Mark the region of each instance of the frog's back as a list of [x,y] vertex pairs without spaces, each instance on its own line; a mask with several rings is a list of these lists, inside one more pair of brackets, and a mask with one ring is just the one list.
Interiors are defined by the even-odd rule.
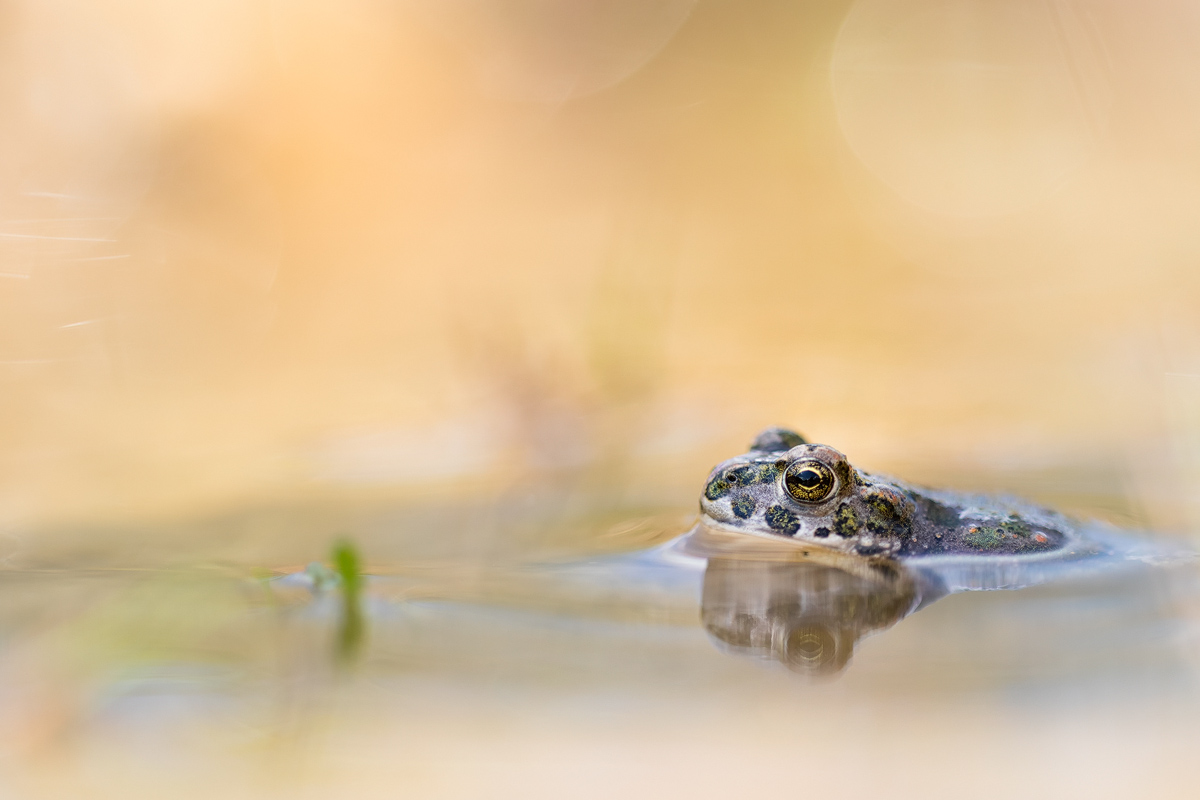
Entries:
[[1045,553],[1064,549],[1081,536],[1081,525],[1061,514],[1012,498],[979,495],[917,487],[896,479],[869,477],[896,488],[913,504],[911,519],[896,555],[902,557],[973,554],[990,555],[1015,555]]

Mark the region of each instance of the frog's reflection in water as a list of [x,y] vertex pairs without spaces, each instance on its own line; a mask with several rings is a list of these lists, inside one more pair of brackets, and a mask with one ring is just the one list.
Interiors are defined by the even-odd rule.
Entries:
[[708,562],[703,583],[702,623],[720,649],[738,655],[776,659],[795,671],[816,675],[834,674],[845,668],[859,639],[873,632],[885,630],[943,592],[894,562],[865,562],[852,566],[832,566],[811,561],[771,560],[731,557],[711,557]]

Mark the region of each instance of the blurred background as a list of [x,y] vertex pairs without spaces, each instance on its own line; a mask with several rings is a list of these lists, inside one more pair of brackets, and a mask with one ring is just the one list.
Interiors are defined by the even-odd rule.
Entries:
[[806,3],[674,0],[392,0],[172,3],[7,2],[0,23],[0,523],[10,532],[162,519],[349,492],[484,498],[552,480],[691,500],[709,465],[741,449],[759,427],[783,423],[845,451],[858,465],[940,483],[1014,489],[1137,525],[1184,531],[1200,520],[1194,489],[1200,476],[1200,149],[1200,16],[1190,2],[868,0]]
[[[695,602],[572,605],[589,623],[395,602],[367,610],[369,653],[357,684],[331,673],[326,649],[332,611],[281,612],[265,578],[325,557],[335,536],[351,536],[374,571],[439,562],[478,600],[477,569],[503,560],[633,549],[685,531],[707,471],[769,425],[787,425],[845,452],[857,466],[940,486],[1019,493],[1080,514],[1181,538],[1200,532],[1200,9],[1188,0],[271,0],[8,0],[0,5],[0,769],[4,796],[394,797],[399,786],[422,796],[725,796],[750,790],[922,796],[1191,796],[1195,745],[1196,675],[1196,583],[1174,591],[1156,576],[1133,586],[948,598],[872,642],[843,681],[817,688],[717,653],[700,632]],[[568,606],[520,581],[492,592],[511,605]]]

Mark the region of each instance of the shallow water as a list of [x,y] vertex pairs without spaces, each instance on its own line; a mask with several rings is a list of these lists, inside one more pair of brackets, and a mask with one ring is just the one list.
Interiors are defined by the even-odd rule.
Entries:
[[[368,576],[357,601],[360,629],[350,632],[347,596],[328,565],[295,572],[213,564],[89,569],[70,564],[0,572],[3,618],[3,790],[6,796],[384,797],[723,796],[750,791],[817,791],[831,795],[1013,796],[1190,797],[1194,793],[1200,600],[1195,560],[1157,542],[1114,535],[1130,552],[1074,566],[1021,590],[952,593],[926,573],[725,550],[706,562],[675,541],[626,553],[569,552],[491,559],[374,558],[362,545]],[[617,531],[653,528],[642,516]]]

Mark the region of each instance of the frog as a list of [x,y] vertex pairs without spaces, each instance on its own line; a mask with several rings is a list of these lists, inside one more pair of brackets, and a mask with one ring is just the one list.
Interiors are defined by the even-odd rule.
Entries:
[[1017,499],[926,488],[854,467],[843,453],[828,445],[810,442],[791,428],[773,427],[760,432],[746,453],[723,461],[711,471],[700,500],[702,524],[721,530],[790,541],[845,554],[882,559],[905,560],[944,556],[1032,556],[1060,552],[1078,540],[1078,527],[1067,516]]

